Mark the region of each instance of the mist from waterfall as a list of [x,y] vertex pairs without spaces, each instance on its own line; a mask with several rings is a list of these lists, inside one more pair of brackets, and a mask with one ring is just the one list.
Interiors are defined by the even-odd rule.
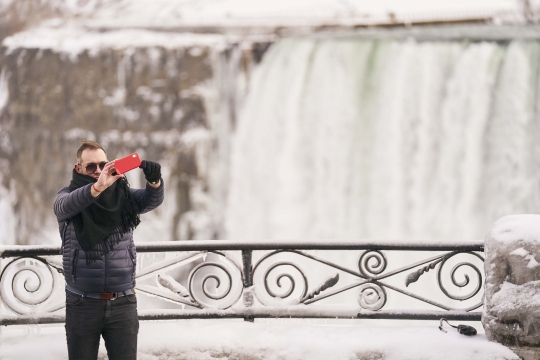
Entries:
[[482,42],[355,39],[351,37],[325,39],[303,38],[284,39],[273,45],[254,72],[249,92],[232,141],[231,175],[225,225],[228,239],[272,239],[283,238],[459,240],[482,239],[490,225],[500,216],[519,213],[538,213],[540,209],[540,133],[538,127],[538,65],[540,61],[540,44],[534,41]]

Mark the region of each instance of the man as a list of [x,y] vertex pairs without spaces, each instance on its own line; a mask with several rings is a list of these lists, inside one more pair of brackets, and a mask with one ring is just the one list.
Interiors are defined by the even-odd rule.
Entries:
[[136,359],[138,328],[137,302],[134,289],[135,285],[136,255],[132,232],[140,222],[139,215],[158,207],[163,201],[164,187],[159,163],[143,160],[141,167],[147,181],[145,189],[130,189],[124,175],[116,175],[114,161],[108,162],[105,150],[96,142],[84,140],[77,152],[77,162],[74,167],[70,185],[59,190],[54,205],[54,210],[58,220],[62,243],[64,276],[66,281],[66,331],[69,359],[97,359],[100,337],[103,336],[109,359]]

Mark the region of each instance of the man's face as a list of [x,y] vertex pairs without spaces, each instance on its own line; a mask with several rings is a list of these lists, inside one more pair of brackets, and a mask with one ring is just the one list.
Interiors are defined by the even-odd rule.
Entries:
[[100,149],[95,150],[93,149],[85,149],[82,153],[79,163],[75,165],[75,170],[80,173],[86,175],[93,177],[96,179],[98,179],[101,173],[102,169],[107,162],[107,157],[104,151]]

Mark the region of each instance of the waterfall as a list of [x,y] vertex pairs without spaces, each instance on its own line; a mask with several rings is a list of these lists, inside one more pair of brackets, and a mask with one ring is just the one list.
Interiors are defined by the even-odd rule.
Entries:
[[273,45],[253,73],[250,90],[239,118],[232,142],[230,186],[225,218],[227,239],[268,239],[283,238],[459,240],[482,239],[489,226],[501,215],[540,212],[540,135],[538,127],[538,65],[540,61],[539,43],[534,41],[481,42],[355,39],[351,36],[326,39],[304,38],[283,39]]

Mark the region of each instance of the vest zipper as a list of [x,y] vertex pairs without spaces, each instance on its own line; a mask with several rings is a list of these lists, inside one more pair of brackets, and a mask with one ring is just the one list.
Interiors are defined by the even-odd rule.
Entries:
[[78,254],[79,249],[77,248],[76,247],[72,264],[72,281],[75,282],[76,280],[76,268],[77,264]]
[[104,264],[105,272],[104,281],[105,279],[104,286],[104,291],[107,291],[108,277],[108,254],[105,254],[104,257]]
[[65,220],[65,225],[62,236],[62,245],[60,251],[60,255],[62,255],[64,250],[65,242],[65,238],[66,232],[68,228],[69,222],[71,220],[67,220],[66,222]]
[[135,278],[136,264],[133,253],[131,248],[130,247],[128,251],[133,265],[132,278],[133,279]]

